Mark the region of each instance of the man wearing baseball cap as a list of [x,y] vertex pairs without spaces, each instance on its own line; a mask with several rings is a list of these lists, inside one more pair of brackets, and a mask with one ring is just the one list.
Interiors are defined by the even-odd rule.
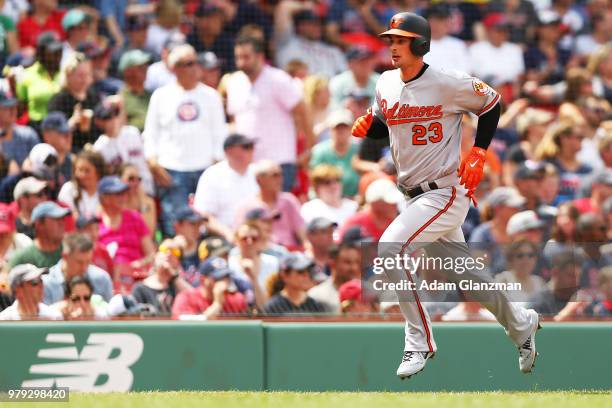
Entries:
[[0,90],[0,144],[3,155],[7,162],[14,161],[20,168],[31,150],[39,141],[35,131],[31,127],[16,125],[17,115],[17,101],[12,95],[5,91]]
[[33,239],[35,231],[31,219],[33,209],[40,203],[47,199],[47,182],[38,179],[34,177],[30,176],[21,179],[16,185],[13,191],[13,196],[17,207],[16,222],[17,231],[24,234]]
[[72,146],[72,130],[64,113],[59,111],[50,112],[41,124],[41,129],[43,142],[48,144],[54,148],[57,154],[58,170],[65,181],[70,180],[72,176],[73,156],[71,152]]
[[143,131],[148,107],[152,93],[144,87],[148,68],[152,60],[151,55],[139,49],[133,49],[125,52],[120,58],[118,68],[119,72],[123,77],[124,85],[120,92],[127,117],[128,124],[137,127],[141,132]]
[[25,320],[46,319],[61,320],[63,317],[61,312],[50,307],[42,303],[43,293],[43,286],[42,275],[48,273],[47,268],[40,268],[30,264],[20,264],[13,267],[9,273],[8,277],[8,281],[11,290],[16,300],[12,305],[0,312],[0,320]]
[[90,29],[91,17],[82,10],[74,8],[67,12],[62,19],[62,27],[66,35],[66,39],[63,44],[63,50],[61,64],[62,68],[68,60],[77,50],[77,46],[82,42],[86,41],[90,33]]
[[[253,159],[255,141],[243,135],[235,133],[228,135],[223,144],[225,159],[207,168],[199,179],[194,198],[194,209],[219,223],[226,229],[232,229],[235,225],[236,212],[241,202],[255,197],[259,190],[251,164]],[[228,237],[232,235],[225,232],[224,236]]]
[[56,264],[61,258],[62,241],[64,237],[65,229],[65,225],[64,218],[71,213],[69,209],[60,206],[56,203],[51,201],[46,201],[37,205],[32,212],[31,221],[34,226],[35,232],[35,238],[33,244],[15,253],[10,262],[11,266],[27,263],[32,264],[38,267],[50,267]]
[[200,283],[199,287],[183,291],[178,294],[172,308],[172,314],[173,318],[180,318],[181,315],[202,315],[207,319],[213,319],[222,313],[229,314],[243,314],[247,312],[247,302],[245,297],[242,293],[238,292],[235,285],[232,280],[232,272],[224,258],[214,257],[205,261],[199,268],[200,276]]
[[326,279],[331,273],[329,264],[330,260],[329,248],[333,246],[334,242],[334,232],[338,224],[324,217],[316,217],[309,222],[306,226],[306,255],[310,257],[314,262],[313,271],[313,280],[318,283]]

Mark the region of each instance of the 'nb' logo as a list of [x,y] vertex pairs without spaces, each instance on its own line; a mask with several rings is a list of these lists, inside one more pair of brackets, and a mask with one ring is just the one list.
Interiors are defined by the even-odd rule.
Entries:
[[28,372],[38,378],[23,381],[21,387],[66,387],[74,391],[129,391],[133,383],[133,374],[130,368],[142,355],[144,344],[140,336],[132,333],[96,333],[90,334],[80,354],[75,346],[75,339],[73,334],[67,333],[51,333],[46,336],[46,343],[54,343],[54,347],[40,349],[37,355],[38,359],[51,359],[55,362],[33,364]]

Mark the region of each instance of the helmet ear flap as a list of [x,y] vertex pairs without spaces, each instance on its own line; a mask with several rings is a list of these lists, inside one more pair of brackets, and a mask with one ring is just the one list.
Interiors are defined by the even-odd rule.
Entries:
[[423,56],[429,52],[430,48],[430,43],[427,39],[423,38],[413,38],[410,45],[411,52],[416,56]]

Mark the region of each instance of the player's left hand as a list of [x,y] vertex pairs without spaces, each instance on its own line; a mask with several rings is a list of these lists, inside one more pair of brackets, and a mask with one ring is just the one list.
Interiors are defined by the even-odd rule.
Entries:
[[462,162],[458,171],[458,175],[460,178],[460,184],[464,186],[468,190],[472,191],[475,190],[481,180],[483,175],[486,152],[487,150],[474,146],[466,158]]

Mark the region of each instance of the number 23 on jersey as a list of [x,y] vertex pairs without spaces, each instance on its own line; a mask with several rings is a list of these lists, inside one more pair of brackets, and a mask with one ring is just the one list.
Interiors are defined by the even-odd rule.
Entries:
[[432,122],[427,127],[419,124],[413,125],[412,130],[412,145],[425,145],[429,142],[433,143],[437,143],[441,141],[443,137],[443,133],[442,126],[440,122]]

